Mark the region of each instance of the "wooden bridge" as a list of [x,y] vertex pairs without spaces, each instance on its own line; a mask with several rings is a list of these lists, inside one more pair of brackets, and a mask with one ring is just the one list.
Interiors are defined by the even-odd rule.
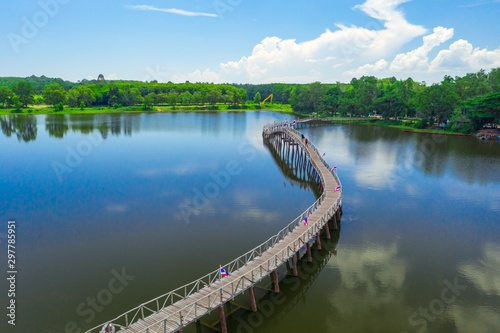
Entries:
[[[324,230],[328,239],[330,237],[329,220],[333,220],[335,230],[342,213],[342,190],[334,191],[342,183],[312,143],[306,143],[302,138],[300,133],[287,122],[265,125],[262,135],[265,143],[274,149],[299,177],[316,183],[319,190],[319,198],[305,211],[277,234],[255,248],[223,266],[230,275],[222,278],[220,268],[199,279],[140,305],[109,321],[91,329],[85,333],[109,332],[116,331],[122,333],[151,333],[182,332],[183,328],[216,309],[219,313],[222,332],[227,333],[226,318],[224,311],[224,304],[232,300],[237,296],[248,291],[253,311],[257,310],[253,286],[270,275],[273,279],[275,292],[279,292],[279,283],[277,269],[281,266],[290,262],[293,269],[293,274],[297,277],[297,262],[300,250],[305,249],[308,261],[312,261],[311,243],[316,242],[318,249],[321,249],[320,233]],[[319,120],[310,118],[296,121],[295,127],[314,122]],[[307,216],[308,225],[303,224]]]
[[360,121],[366,121],[373,120],[372,118],[364,117],[344,117],[328,118],[308,117],[310,118],[305,118],[298,121],[296,123],[295,129],[297,129],[309,127],[330,126],[333,124],[345,124],[352,123]]

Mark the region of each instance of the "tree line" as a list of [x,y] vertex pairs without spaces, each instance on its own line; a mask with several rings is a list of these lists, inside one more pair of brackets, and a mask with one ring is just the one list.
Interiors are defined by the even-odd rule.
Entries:
[[106,82],[102,79],[90,81],[83,80],[76,85],[69,87],[58,82],[49,83],[39,90],[40,95],[36,95],[34,85],[28,80],[16,80],[10,87],[6,85],[0,86],[0,105],[6,108],[22,109],[34,104],[44,104],[51,105],[57,110],[62,110],[65,105],[78,108],[108,106],[114,107],[142,105],[146,109],[154,105],[196,105],[215,104],[220,103],[237,105],[247,103],[247,94],[245,90],[226,84],[192,83],[188,82],[178,84],[168,83],[129,81],[120,81]]
[[460,77],[445,76],[441,82],[429,86],[411,79],[399,80],[393,77],[380,79],[370,75],[352,79],[349,84],[323,84],[319,82],[308,84],[231,84],[193,83],[188,82],[176,84],[171,82],[167,83],[130,81],[106,81],[101,74],[97,80],[83,80],[76,83],[43,77],[15,78],[0,78],[0,103],[2,107],[18,109],[34,104],[49,104],[60,110],[66,105],[73,107],[90,107],[109,106],[114,107],[142,105],[146,110],[154,105],[201,105],[222,103],[237,105],[251,102],[258,104],[272,94],[274,102],[290,104],[295,112],[306,114],[316,113],[329,115],[358,116],[380,115],[386,119],[396,119],[400,117],[418,117],[422,120],[417,125],[423,127],[430,123],[447,124],[451,122],[456,126],[460,123],[460,131],[471,131],[480,127],[483,122],[492,120],[498,123],[500,119],[500,67],[487,72],[483,70]]

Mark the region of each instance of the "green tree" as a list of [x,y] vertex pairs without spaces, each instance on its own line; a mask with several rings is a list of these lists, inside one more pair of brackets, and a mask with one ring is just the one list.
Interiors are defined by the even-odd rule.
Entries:
[[2,107],[6,106],[10,106],[12,98],[14,95],[13,91],[4,86],[0,87],[0,106]]
[[222,94],[221,90],[217,88],[212,88],[207,94],[207,98],[209,103],[213,105],[214,105],[221,101],[222,99]]
[[454,109],[459,104],[459,97],[455,90],[455,88],[452,83],[448,83],[445,79],[442,84],[435,84],[427,88],[419,94],[418,104],[422,112],[422,116],[426,119],[431,120],[435,118],[438,124],[444,121],[449,120]]
[[404,116],[405,110],[405,105],[401,97],[394,88],[390,90],[390,91],[383,96],[378,98],[373,105],[373,109],[384,118],[388,119],[392,117],[396,118],[397,117]]
[[189,91],[185,91],[187,92],[183,92],[180,96],[180,100],[182,105],[187,105],[191,104],[192,100],[193,97]]
[[307,98],[309,99],[309,104],[312,105],[312,111],[316,112],[318,111],[318,107],[324,94],[325,88],[324,90],[324,85],[323,85],[319,82],[315,82],[309,85],[308,94]]
[[18,83],[14,85],[13,90],[13,91],[19,98],[20,102],[21,102],[23,107],[26,107],[33,102],[34,90],[32,84],[29,82],[23,81],[19,81]]
[[78,86],[80,87],[75,87],[69,90],[67,94],[67,102],[70,107],[76,107],[81,106],[81,102],[85,104],[85,106],[90,106],[95,103],[96,99],[94,92],[88,87],[84,86]]
[[175,109],[175,105],[176,107],[178,101],[178,97],[177,93],[170,93],[168,96],[168,104],[172,106],[173,109]]
[[257,92],[254,97],[253,102],[254,100],[254,104],[259,104],[261,101],[261,96],[260,92]]
[[378,80],[372,76],[362,76],[359,80],[353,79],[351,82],[354,88],[356,104],[357,104],[356,113],[362,115],[368,115],[372,109],[372,105],[375,101],[381,94],[381,88],[378,84]]
[[488,75],[488,82],[490,86],[491,91],[494,92],[500,92],[500,68],[494,68],[496,69],[492,69],[490,73]]
[[42,94],[44,99],[45,103],[49,105],[53,105],[56,108],[57,105],[62,104],[65,100],[66,96],[66,92],[63,87],[61,87],[59,83],[54,83],[45,87]]
[[146,95],[143,100],[143,109],[146,110],[150,110],[152,107],[154,103],[154,100],[152,96],[148,95]]
[[320,111],[328,113],[332,115],[338,112],[338,111],[343,93],[341,89],[339,84],[328,88],[325,93],[323,97],[319,107]]
[[193,100],[193,104],[197,104],[198,105],[203,104],[203,98],[202,94],[198,91],[197,91],[195,92],[194,93],[192,99]]

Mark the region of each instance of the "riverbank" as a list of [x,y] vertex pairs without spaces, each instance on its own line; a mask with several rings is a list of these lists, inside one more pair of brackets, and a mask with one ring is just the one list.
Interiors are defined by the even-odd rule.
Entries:
[[66,107],[61,111],[55,111],[54,108],[46,106],[37,106],[21,109],[19,113],[12,109],[0,109],[0,115],[55,114],[102,114],[125,113],[142,113],[181,112],[195,112],[199,113],[210,112],[229,112],[262,111],[270,111],[291,114],[295,114],[290,105],[284,104],[278,104],[266,105],[264,106],[251,104],[245,105],[230,105],[218,104],[214,106],[207,105],[203,106],[178,106],[174,107],[170,106],[154,106],[149,109],[145,109],[141,106],[135,106],[115,108],[111,107],[75,108]]
[[403,130],[407,132],[423,134],[436,134],[445,135],[468,136],[474,135],[470,133],[465,133],[455,132],[451,130],[445,130],[434,128],[427,128],[421,129],[406,125],[401,124],[400,122],[396,123],[387,122],[382,120],[369,120],[365,121],[360,121],[359,123],[367,125],[372,125],[396,128]]

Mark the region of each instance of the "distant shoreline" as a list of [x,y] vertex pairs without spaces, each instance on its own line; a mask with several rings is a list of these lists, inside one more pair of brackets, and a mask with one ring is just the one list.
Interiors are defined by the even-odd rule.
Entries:
[[445,132],[441,132],[435,131],[437,132],[422,130],[423,131],[415,130],[405,130],[403,131],[412,133],[429,134],[433,134],[444,135],[463,136],[472,136],[472,134],[454,133]]
[[122,114],[131,113],[192,113],[190,112],[203,113],[230,112],[245,112],[249,111],[253,112],[260,111],[266,111],[292,114],[296,114],[289,105],[282,105],[281,104],[274,106],[268,106],[257,108],[253,105],[246,106],[246,108],[228,108],[231,106],[225,105],[218,105],[219,109],[214,109],[198,107],[185,107],[181,106],[173,108],[170,106],[157,106],[153,107],[149,110],[145,110],[140,107],[130,107],[114,108],[110,107],[94,108],[84,108],[83,110],[79,108],[66,108],[61,111],[56,111],[52,108],[46,107],[39,107],[35,106],[26,109],[22,109],[21,112],[12,112],[14,109],[0,109],[0,115],[69,115],[73,114],[77,115],[88,114],[114,114],[118,113]]

